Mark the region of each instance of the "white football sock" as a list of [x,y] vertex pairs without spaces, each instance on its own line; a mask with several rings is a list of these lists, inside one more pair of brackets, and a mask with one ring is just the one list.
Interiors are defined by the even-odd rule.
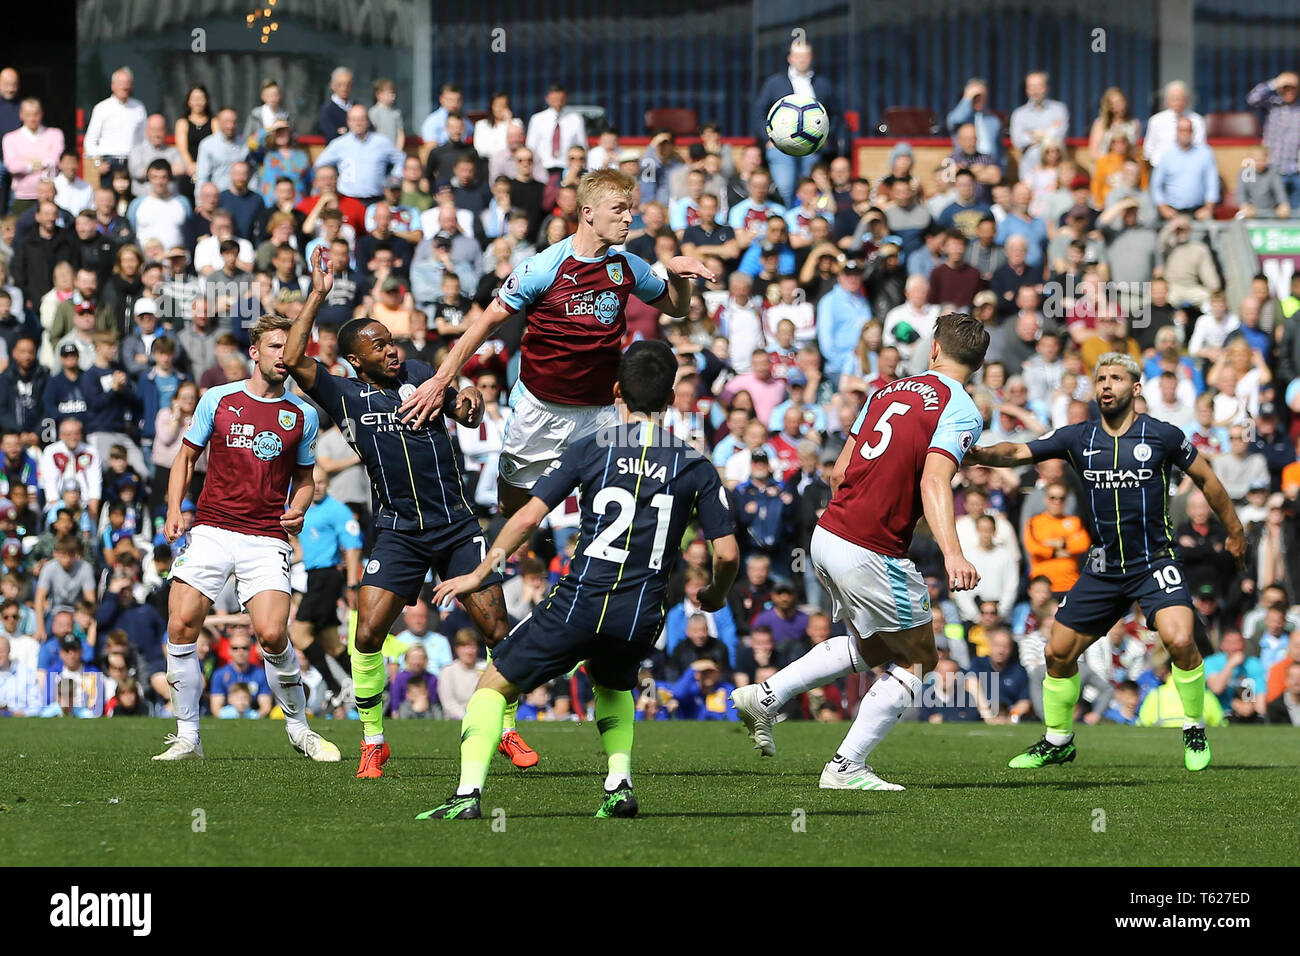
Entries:
[[821,687],[847,674],[867,670],[866,665],[858,650],[856,641],[850,634],[831,638],[814,647],[807,653],[780,670],[760,686],[776,698],[775,703],[768,705],[768,710],[775,711],[791,699],[814,688]]
[[384,734],[381,733],[376,735],[363,734],[363,740],[366,745],[382,745],[385,741]]
[[303,734],[309,730],[305,719],[306,707],[306,697],[300,668],[294,648],[290,643],[280,654],[273,654],[263,647],[262,652],[266,676],[276,700],[284,714],[286,722],[286,729],[291,741],[297,744]]
[[874,683],[860,704],[858,714],[837,754],[846,765],[855,767],[864,765],[867,757],[898,721],[906,707],[921,700],[922,682],[911,672],[892,663]]
[[203,676],[195,651],[195,644],[176,645],[169,641],[166,645],[167,657],[167,680],[172,689],[171,704],[178,723],[178,737],[196,743],[199,739],[199,718],[200,700],[204,684]]

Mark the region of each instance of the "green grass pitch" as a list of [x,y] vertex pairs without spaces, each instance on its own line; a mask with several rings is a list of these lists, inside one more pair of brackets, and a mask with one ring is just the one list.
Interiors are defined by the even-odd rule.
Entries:
[[590,724],[527,724],[522,731],[543,757],[538,767],[523,773],[496,757],[483,802],[485,819],[475,822],[414,821],[455,789],[459,727],[455,722],[392,722],[387,729],[394,754],[381,781],[354,780],[359,725],[319,721],[315,726],[342,747],[343,763],[316,765],[291,752],[280,722],[204,721],[205,761],[158,764],[149,759],[175,724],[160,720],[43,721],[0,720],[0,857],[9,865],[504,865],[624,864],[769,865],[1290,865],[1300,840],[1300,735],[1293,728],[1245,727],[1210,730],[1216,764],[1199,775],[1185,772],[1178,732],[1114,727],[1080,729],[1077,762],[1029,773],[1007,770],[1006,759],[1035,739],[1040,728],[901,724],[871,758],[879,773],[908,787],[903,793],[820,791],[817,776],[846,726],[783,724],[777,728],[778,757],[760,759],[738,724],[639,724],[633,771],[642,815],[634,821],[594,820],[605,767],[596,729]]

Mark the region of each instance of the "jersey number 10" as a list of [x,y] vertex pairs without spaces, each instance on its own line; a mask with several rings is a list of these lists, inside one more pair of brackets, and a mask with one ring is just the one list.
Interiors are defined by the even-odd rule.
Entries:
[[882,437],[874,444],[863,444],[861,451],[862,457],[868,460],[872,460],[879,457],[884,453],[893,437],[893,427],[889,421],[890,417],[905,415],[913,406],[896,401],[890,404],[879,417],[872,429]]
[[[603,515],[607,513],[611,504],[616,505],[617,510],[609,526],[591,541],[583,551],[587,556],[606,560],[620,565],[626,562],[630,553],[627,549],[617,546],[612,542],[628,533],[636,510],[636,500],[632,494],[623,488],[607,487],[597,493],[593,501],[593,508]],[[672,515],[673,495],[660,493],[653,496],[649,503],[656,513],[656,527],[648,567],[653,570],[661,570]]]

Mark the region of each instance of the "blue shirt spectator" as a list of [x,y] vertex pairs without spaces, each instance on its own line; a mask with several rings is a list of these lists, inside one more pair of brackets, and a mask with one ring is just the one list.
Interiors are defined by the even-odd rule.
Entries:
[[947,114],[946,125],[956,147],[958,129],[967,124],[973,125],[976,132],[976,148],[979,153],[988,155],[1001,166],[1002,156],[1002,121],[999,116],[986,110],[988,95],[986,86],[982,80],[972,79],[967,84],[961,101]]
[[338,167],[338,191],[342,195],[365,200],[374,200],[382,195],[384,184],[392,170],[401,171],[406,156],[386,136],[369,130],[369,120],[365,107],[357,104],[348,111],[349,132],[331,141],[318,156],[314,164],[315,170],[328,164]]
[[1245,687],[1255,697],[1264,696],[1267,686],[1267,673],[1259,658],[1245,653],[1244,639],[1238,632],[1228,632],[1221,639],[1220,651],[1204,659],[1204,670],[1208,691],[1216,696],[1226,713],[1230,710],[1234,695],[1238,688]]
[[825,371],[832,381],[851,367],[862,328],[872,317],[872,308],[862,293],[862,277],[860,267],[851,262],[841,273],[837,284],[817,304],[817,342],[825,362]]
[[1218,168],[1211,150],[1208,146],[1191,144],[1190,119],[1179,119],[1177,145],[1165,152],[1151,174],[1150,183],[1150,196],[1157,207],[1165,207],[1184,212],[1193,211],[1203,206],[1216,204],[1220,198]]
[[304,516],[303,529],[299,536],[303,565],[308,570],[335,567],[344,562],[344,552],[362,548],[361,528],[352,510],[346,505],[326,493],[309,507]]
[[680,719],[738,721],[739,713],[728,705],[728,697],[735,688],[731,682],[724,680],[716,663],[707,659],[700,659],[672,687],[673,698],[678,702],[677,714]]

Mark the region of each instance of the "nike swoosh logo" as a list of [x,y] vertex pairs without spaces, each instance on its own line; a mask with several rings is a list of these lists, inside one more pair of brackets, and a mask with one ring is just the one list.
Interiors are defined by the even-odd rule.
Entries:
[[368,397],[379,394],[382,394],[382,390],[374,389],[375,390],[363,391],[360,393],[360,397]]
[[1102,452],[1105,449],[1093,449],[1089,450],[1085,450],[1082,454],[1086,457],[1091,457],[1091,456]]
[[1164,588],[1164,593],[1168,594],[1173,593],[1180,590],[1180,586],[1176,586],[1172,587],[1168,587]]

